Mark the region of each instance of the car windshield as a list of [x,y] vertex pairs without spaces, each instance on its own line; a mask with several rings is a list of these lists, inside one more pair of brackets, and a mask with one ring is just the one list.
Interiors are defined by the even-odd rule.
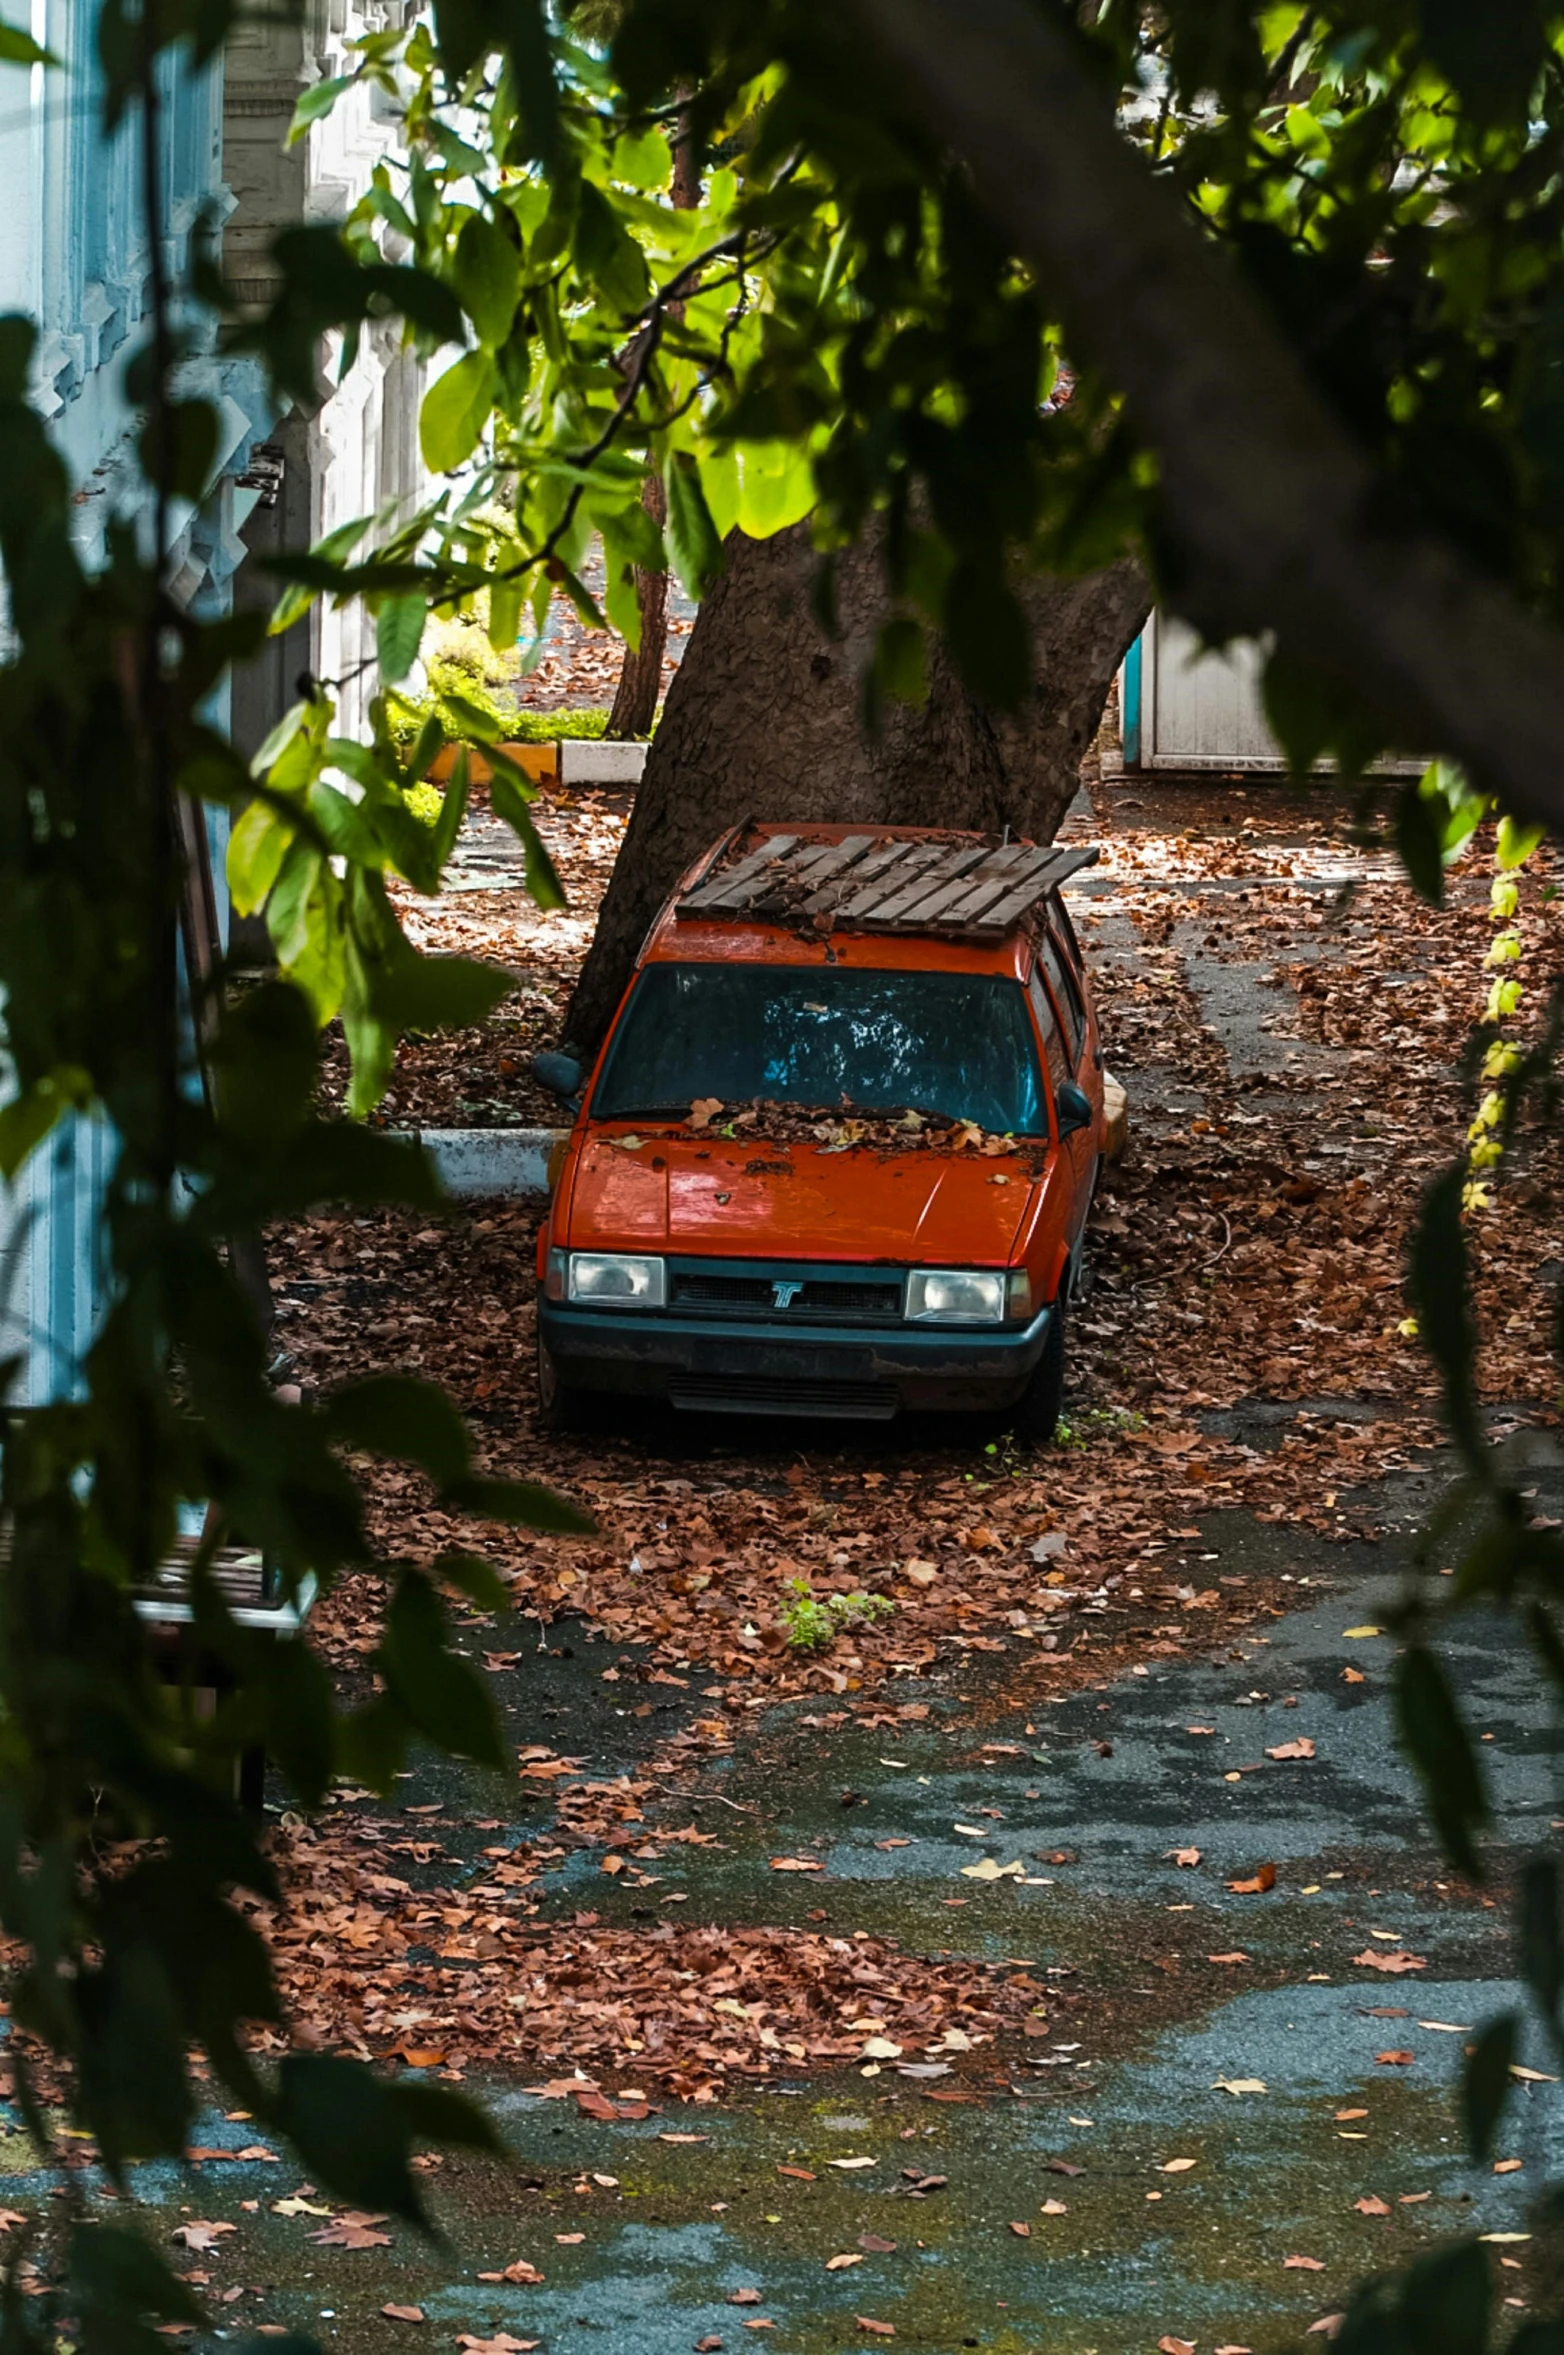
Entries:
[[675,1117],[703,1098],[730,1105],[772,1101],[828,1112],[917,1112],[974,1123],[992,1134],[1038,1135],[1047,1125],[1034,1041],[1021,985],[1002,977],[951,972],[699,963],[651,965],[643,970],[613,1036],[591,1105],[596,1119]]

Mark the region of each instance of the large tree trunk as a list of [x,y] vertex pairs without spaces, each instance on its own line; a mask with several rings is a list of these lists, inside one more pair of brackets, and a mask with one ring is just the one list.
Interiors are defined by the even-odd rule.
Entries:
[[1096,729],[1114,672],[1150,609],[1146,577],[1132,558],[1077,580],[1040,578],[1023,591],[1032,624],[1036,689],[1021,714],[997,715],[966,691],[939,642],[931,648],[929,692],[921,707],[888,702],[878,736],[863,730],[861,680],[885,607],[883,576],[875,549],[861,543],[838,560],[838,638],[827,638],[812,613],[809,592],[817,560],[805,525],[760,542],[732,534],[725,569],[701,607],[683,663],[670,689],[587,961],[564,1027],[572,1052],[590,1056],[605,1034],[648,926],[681,873],[727,828],[747,818],[950,826],[1051,840],[1076,790],[1081,758]]

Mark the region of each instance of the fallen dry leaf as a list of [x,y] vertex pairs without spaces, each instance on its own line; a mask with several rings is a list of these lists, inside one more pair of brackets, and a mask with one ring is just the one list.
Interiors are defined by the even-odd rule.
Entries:
[[1496,2174],[1505,2174],[1521,2170],[1524,2162],[1518,2158],[1509,2158],[1495,2162],[1492,2171]]
[[853,2171],[873,2166],[875,2162],[871,2156],[855,2155],[850,2157],[828,2160],[827,2165],[841,2171]]
[[1251,1957],[1244,1951],[1234,1951],[1225,1953],[1209,1955],[1206,1959],[1212,1964],[1223,1965],[1235,1965],[1247,1963]]
[[1323,2335],[1333,2339],[1338,2333],[1345,2316],[1339,2311],[1322,2316],[1309,2326],[1306,2335]]
[[826,2262],[826,2270],[833,2272],[846,2270],[861,2264],[864,2260],[862,2254],[855,2252],[844,2252],[832,2256]]
[[889,2338],[896,2335],[895,2326],[883,2321],[859,2315],[853,2318],[860,2329],[873,2335]]
[[794,2165],[778,2164],[777,2172],[784,2177],[809,2182],[817,2180],[816,2174],[811,2170]]
[[694,2343],[694,2355],[719,2355],[724,2343],[719,2336],[709,2335]]
[[1198,2164],[1197,2160],[1191,2157],[1176,2157],[1160,2165],[1158,2171],[1166,2173],[1182,2173],[1192,2170]]
[[1230,1880],[1226,1885],[1232,1893],[1248,1894],[1269,1892],[1275,1887],[1277,1876],[1276,1865],[1270,1861],[1260,1864],[1252,1878]]
[[525,2286],[537,2286],[544,2282],[545,2276],[525,2260],[516,2260],[501,2270],[480,2272],[477,2277],[480,2282],[519,2284]]
[[770,1858],[770,1870],[787,1873],[815,1873],[823,1871],[823,1864],[818,1860],[783,1856]]
[[1315,1758],[1315,1742],[1307,1737],[1299,1737],[1291,1741],[1267,1749],[1266,1754],[1269,1758],[1280,1761],[1305,1760]]
[[362,2250],[390,2245],[390,2235],[378,2230],[352,2216],[345,2216],[308,2236],[312,2242],[325,2246],[353,2250]]
[[1029,2223],[1024,2221],[1012,2221],[1009,2228],[1013,2234],[1024,2239],[1031,2238],[1031,2227]]
[[1252,2078],[1232,2079],[1220,2078],[1213,2083],[1212,2090],[1221,2090],[1235,2096],[1266,2093],[1268,2089],[1264,2081]]
[[1047,2215],[1062,2215],[1068,2213],[1067,2204],[1056,2199],[1051,2198],[1041,2203],[1040,2213]]
[[759,2289],[751,2286],[742,2286],[730,2294],[727,2303],[734,2305],[746,2305],[762,2303],[762,2294]]
[[424,2309],[416,2305],[392,2304],[384,2304],[379,2311],[384,2318],[412,2324],[421,2324],[425,2319]]
[[895,2252],[897,2244],[872,2232],[866,2232],[859,2236],[859,2247],[867,2253],[876,2254],[889,2254]]
[[1157,2341],[1158,2355],[1195,2355],[1195,2343],[1184,2340],[1169,2333]]
[[1427,1968],[1425,1959],[1404,1950],[1367,1949],[1350,1959],[1356,1966],[1371,1968],[1389,1975],[1402,1975],[1408,1972]]
[[1391,2212],[1389,2204],[1373,2195],[1365,2195],[1354,2202],[1354,2209],[1361,2214],[1373,2216],[1388,2216]]
[[1305,2255],[1293,2254],[1284,2258],[1284,2269],[1315,2271],[1324,2270],[1323,2261]]
[[541,2341],[524,2341],[504,2332],[489,2336],[461,2334],[455,2343],[469,2355],[530,2355],[542,2345]]
[[1168,1852],[1179,1868],[1197,1868],[1202,1859],[1202,1852],[1196,1847],[1179,1847]]
[[1377,2064],[1402,2067],[1413,2065],[1415,2060],[1414,2052],[1403,2049],[1392,2049],[1377,2053],[1375,2057]]
[[1334,2113],[1334,2117],[1337,2122],[1343,2122],[1361,2120],[1368,2115],[1366,2108],[1354,2107],[1341,2109]]
[[238,2228],[231,2222],[196,2219],[176,2227],[171,2237],[193,2252],[205,2253],[218,2247],[223,2236],[234,2233]]

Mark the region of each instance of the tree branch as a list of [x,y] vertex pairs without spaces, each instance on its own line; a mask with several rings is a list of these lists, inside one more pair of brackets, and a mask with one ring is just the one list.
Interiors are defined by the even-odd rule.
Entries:
[[1111,104],[1063,19],[1028,0],[847,0],[848,8],[903,81],[920,112],[965,160],[985,205],[1060,301],[1070,333],[1122,391],[1131,423],[1160,460],[1162,510],[1182,565],[1175,603],[1213,637],[1275,629],[1290,650],[1381,711],[1400,741],[1453,756],[1512,809],[1564,829],[1564,641],[1437,537],[1388,523],[1389,486],[1319,399],[1288,343],[1116,127]]

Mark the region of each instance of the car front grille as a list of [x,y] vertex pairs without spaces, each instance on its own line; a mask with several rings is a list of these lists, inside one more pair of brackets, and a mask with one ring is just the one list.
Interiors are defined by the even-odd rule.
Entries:
[[899,1323],[902,1317],[903,1289],[900,1276],[866,1276],[860,1272],[839,1276],[817,1273],[806,1278],[750,1272],[739,1274],[703,1269],[672,1268],[669,1300],[671,1308],[772,1320],[782,1323]]
[[669,1388],[671,1405],[681,1411],[780,1416],[818,1416],[855,1420],[890,1421],[896,1413],[897,1396],[893,1385],[866,1381],[811,1381],[784,1377],[680,1374]]

